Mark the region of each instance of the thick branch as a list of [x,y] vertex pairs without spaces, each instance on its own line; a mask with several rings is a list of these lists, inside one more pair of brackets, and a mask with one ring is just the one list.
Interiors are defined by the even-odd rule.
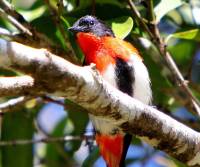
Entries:
[[33,87],[34,85],[34,81],[32,77],[28,76],[21,76],[17,77],[0,77],[0,96],[7,96],[11,95],[13,96],[20,95],[24,95],[28,94]]
[[34,79],[34,84],[33,89],[36,85],[35,93],[44,92],[59,96],[65,97],[75,102],[88,110],[89,113],[102,117],[111,121],[125,131],[136,135],[149,143],[155,147],[168,153],[174,157],[190,165],[200,165],[200,134],[173,119],[152,107],[147,106],[114,88],[102,79],[98,73],[90,67],[80,67],[72,64],[61,58],[54,55],[43,49],[35,49],[13,42],[9,42],[4,40],[0,40],[0,66],[7,68],[11,68],[31,75]]

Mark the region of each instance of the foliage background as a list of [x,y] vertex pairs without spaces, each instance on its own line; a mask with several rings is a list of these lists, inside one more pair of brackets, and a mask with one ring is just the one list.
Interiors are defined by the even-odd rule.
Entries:
[[[20,14],[40,32],[46,35],[54,45],[58,45],[62,53],[66,55],[70,53],[71,45],[79,61],[83,61],[83,56],[76,44],[72,35],[67,31],[67,27],[73,24],[74,21],[87,14],[94,14],[111,26],[118,37],[123,38],[130,42],[139,49],[149,70],[152,82],[153,95],[154,99],[153,104],[168,114],[198,131],[200,128],[199,119],[189,112],[188,99],[184,97],[184,92],[178,89],[163,60],[147,35],[134,19],[131,18],[132,13],[126,1],[120,0],[64,0],[64,8],[60,9],[57,5],[57,0],[12,0],[10,2]],[[12,113],[7,113],[0,117],[1,125],[0,136],[2,141],[24,139],[30,140],[39,138],[42,136],[61,136],[70,135],[77,136],[85,134],[91,134],[93,130],[86,114],[81,112],[82,108],[77,106],[68,100],[58,99],[69,107],[65,108],[61,105],[46,101],[40,101],[33,99],[20,106],[14,108]],[[199,98],[200,66],[200,47],[199,43],[200,39],[200,32],[199,28],[200,22],[200,0],[154,0],[154,9],[158,26],[162,36],[166,42],[167,48],[184,76],[189,82],[193,92]],[[98,149],[92,141],[80,141],[48,143],[44,144],[38,143],[27,145],[6,146],[0,148],[0,167],[15,167],[16,165],[20,167],[56,167],[93,166],[98,167],[102,166],[103,162],[99,155]],[[164,153],[152,148],[138,139],[134,138],[128,153],[127,162],[128,166],[168,166],[172,167],[184,165],[168,156]],[[149,20],[149,14],[147,10],[145,1],[134,1],[145,20]],[[19,31],[5,19],[1,17],[0,22],[0,27],[5,28],[13,33]],[[0,68],[0,76],[7,76],[20,75],[19,73],[8,71]],[[67,44],[62,32],[58,29],[58,24],[62,25],[65,34],[69,43]],[[52,9],[58,12],[59,23],[55,24],[55,13],[52,13]],[[1,98],[0,101],[5,102],[9,98]]]

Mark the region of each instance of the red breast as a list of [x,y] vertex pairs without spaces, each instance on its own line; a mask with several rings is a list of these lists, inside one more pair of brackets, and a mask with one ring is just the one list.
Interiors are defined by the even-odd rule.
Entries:
[[77,41],[85,56],[86,64],[95,63],[97,68],[102,74],[109,64],[115,64],[115,58],[117,57],[122,59],[126,61],[130,60],[129,59],[133,54],[141,58],[139,55],[138,51],[129,43],[119,39],[108,36],[98,37],[91,33],[87,33],[79,32],[77,35]]

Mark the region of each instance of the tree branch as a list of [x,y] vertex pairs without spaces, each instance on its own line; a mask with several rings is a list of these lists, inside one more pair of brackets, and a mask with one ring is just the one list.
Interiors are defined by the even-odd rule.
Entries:
[[19,76],[17,77],[0,77],[0,96],[11,96],[24,95],[29,94],[31,89],[34,89],[34,81],[32,77],[28,76]]
[[8,30],[1,27],[0,28],[0,36],[7,36],[5,37],[13,38],[14,36],[14,34],[9,31]]
[[25,145],[27,144],[44,143],[61,142],[78,141],[83,140],[94,139],[94,136],[90,136],[86,135],[88,136],[84,135],[86,136],[71,136],[55,137],[45,137],[38,139],[28,140],[24,139],[18,140],[0,141],[0,147],[7,146]]
[[19,97],[12,99],[9,100],[4,103],[1,103],[0,106],[0,115],[2,115],[8,112],[13,112],[13,110],[11,109],[18,107],[22,105],[26,102],[32,98],[30,97],[20,96],[22,97]]
[[153,4],[152,0],[148,0],[149,15],[151,20],[149,20],[150,26],[151,27],[150,29],[144,21],[136,7],[132,1],[133,0],[128,0],[129,5],[134,16],[140,24],[144,31],[145,30],[149,35],[150,39],[154,44],[158,50],[160,54],[164,59],[166,63],[169,70],[170,70],[173,77],[175,79],[178,86],[184,90],[181,91],[184,91],[190,101],[191,107],[192,105],[195,112],[196,112],[199,117],[200,117],[200,103],[196,97],[195,97],[190,89],[187,84],[187,83],[176,65],[176,64],[173,59],[169,52],[166,50],[166,46],[165,42],[161,38],[159,30],[155,21],[155,17],[153,11]]
[[3,9],[0,8],[0,15],[1,17],[6,19],[7,20],[8,20],[19,30],[23,33],[28,34],[26,35],[32,36],[32,33],[25,27],[14,18],[6,13]]
[[27,26],[28,26],[28,24],[22,15],[17,12],[16,11],[12,5],[6,0],[0,0],[0,5],[5,12],[6,13],[11,16],[13,17],[20,23],[25,27],[29,29]]
[[[52,54],[46,50],[42,49],[36,49],[14,42],[9,42],[4,40],[0,40],[0,67],[9,68],[23,72],[30,75],[34,78],[34,83],[30,92],[37,94],[43,92],[51,94],[55,96],[61,96],[67,98],[83,107],[91,114],[102,117],[111,121],[117,126],[119,127],[124,131],[136,135],[149,143],[153,146],[168,153],[169,154],[174,157],[189,165],[200,165],[200,134],[152,107],[143,104],[137,100],[121,92],[113,87],[103,80],[96,70],[94,70],[94,66],[88,66],[82,67],[74,65],[60,57]],[[22,95],[24,93],[22,89],[21,91]]]
[[79,60],[75,56],[73,49],[71,46],[70,42],[69,44],[69,40],[68,38],[65,30],[62,24],[61,25],[61,21],[60,19],[62,12],[61,14],[61,9],[60,9],[63,4],[61,1],[57,3],[58,8],[57,10],[52,6],[51,5],[49,0],[44,0],[44,1],[46,4],[52,16],[52,17],[54,24],[55,24],[62,35],[63,38],[65,42],[65,46],[69,53],[70,52],[72,53],[67,55],[71,56],[70,57],[70,59],[73,63],[80,64]]
[[[29,31],[32,35],[33,36],[29,36],[29,35],[25,33],[21,34],[15,34],[11,36],[8,33],[7,36],[9,37],[14,41],[19,42],[23,44],[38,48],[46,48],[56,54],[58,54],[63,57],[67,59],[71,59],[69,58],[72,57],[72,53],[71,51],[66,53],[67,52],[62,49],[61,47],[57,45],[52,43],[50,39],[43,34],[37,31],[30,23],[25,20],[23,16],[14,9],[14,8],[8,1],[4,0],[0,0],[0,5],[2,9],[1,10],[3,11],[2,16],[7,19],[6,20],[10,21],[14,20],[14,24],[16,21],[18,26],[23,27],[22,29]],[[6,36],[6,34],[4,33],[0,35],[2,35]],[[66,55],[67,53],[68,57],[66,57]],[[11,20],[8,19],[12,18],[11,19]]]

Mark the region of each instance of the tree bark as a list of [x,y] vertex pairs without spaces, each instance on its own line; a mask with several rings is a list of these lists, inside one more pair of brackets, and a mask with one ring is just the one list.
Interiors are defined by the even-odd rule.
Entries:
[[[43,93],[47,93],[56,96],[61,96],[69,99],[85,108],[91,114],[102,117],[111,121],[124,131],[139,137],[156,148],[164,151],[175,158],[191,166],[200,166],[200,134],[175,120],[154,108],[146,105],[135,99],[121,92],[110,85],[105,81],[101,77],[95,69],[94,65],[82,67],[74,65],[60,57],[52,54],[46,50],[42,49],[36,49],[14,42],[5,41],[1,39],[0,42],[0,67],[17,70],[31,76],[22,82],[18,82],[19,78],[14,78],[18,84],[17,88],[14,82],[10,82],[9,90],[17,89],[17,93],[11,93],[14,91],[0,91],[0,97],[1,96],[23,95],[29,93],[33,95],[38,95]],[[5,86],[5,82],[1,81],[6,78],[0,78],[0,90],[2,90]],[[19,89],[19,87],[24,87],[24,89]]]

